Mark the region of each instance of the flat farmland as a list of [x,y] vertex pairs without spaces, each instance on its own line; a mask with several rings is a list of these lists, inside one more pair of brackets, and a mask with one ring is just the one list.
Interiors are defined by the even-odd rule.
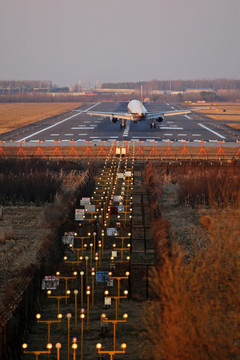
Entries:
[[65,102],[67,103],[6,103],[0,104],[0,134],[13,130],[44,119],[50,117],[69,111],[77,107],[82,105],[82,103],[75,102],[73,103]]

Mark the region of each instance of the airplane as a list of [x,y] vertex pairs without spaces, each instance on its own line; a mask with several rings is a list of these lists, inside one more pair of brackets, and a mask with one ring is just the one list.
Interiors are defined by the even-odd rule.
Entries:
[[[126,121],[132,121],[136,124],[138,121],[149,120],[151,121],[150,128],[156,128],[156,123],[153,121],[162,122],[164,119],[164,117],[177,115],[186,114],[190,113],[197,109],[179,110],[168,111],[154,112],[148,112],[144,105],[143,106],[143,101],[135,100],[131,100],[127,106],[128,112],[108,112],[86,111],[80,111],[85,112],[89,115],[94,116],[109,117],[111,122],[116,123],[119,119],[121,122],[120,129],[126,129]],[[201,110],[200,108],[196,110]]]

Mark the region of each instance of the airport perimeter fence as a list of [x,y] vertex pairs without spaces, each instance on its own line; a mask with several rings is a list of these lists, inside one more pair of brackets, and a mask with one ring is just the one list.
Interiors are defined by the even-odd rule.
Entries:
[[22,142],[18,143],[7,143],[0,141],[0,158],[27,158],[66,159],[73,159],[77,160],[82,159],[94,160],[101,159],[105,159],[108,157],[126,157],[145,160],[158,160],[175,161],[200,159],[207,160],[235,160],[240,159],[240,141],[233,143],[226,143],[222,141],[214,143],[208,143],[203,141],[199,142],[189,142],[185,141],[179,142],[175,142],[168,140],[166,143],[161,142],[125,141],[121,142],[115,141],[110,144],[104,141],[94,142],[87,141],[79,143],[73,141],[67,144],[62,142],[47,143],[35,142],[26,143]]

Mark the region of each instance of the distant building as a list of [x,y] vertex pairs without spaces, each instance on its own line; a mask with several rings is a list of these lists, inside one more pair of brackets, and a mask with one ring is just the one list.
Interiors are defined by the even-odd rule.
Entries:
[[119,89],[99,88],[94,90],[98,93],[103,93],[120,94],[132,94],[136,93],[136,89]]
[[167,95],[165,94],[170,95],[176,95],[180,93],[182,94],[185,92],[181,91],[177,91],[165,90],[153,90],[151,91],[152,95],[165,95],[163,94]]
[[206,92],[210,92],[215,93],[215,91],[213,89],[209,88],[196,89],[194,88],[190,88],[186,89],[185,93],[197,93]]

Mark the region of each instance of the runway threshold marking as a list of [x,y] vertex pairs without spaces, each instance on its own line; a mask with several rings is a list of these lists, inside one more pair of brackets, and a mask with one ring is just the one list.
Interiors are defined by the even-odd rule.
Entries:
[[[54,124],[45,128],[34,133],[23,138],[17,141],[23,141],[28,139],[43,132],[52,128],[69,120],[70,120],[75,117],[81,114],[81,112],[78,113],[73,115]],[[94,107],[100,104],[102,102],[98,102],[100,103],[95,104],[89,108],[83,111],[83,112],[87,112],[88,111]]]
[[223,139],[227,138],[217,132],[200,123],[198,123],[198,125],[207,130],[211,132],[219,137]]

